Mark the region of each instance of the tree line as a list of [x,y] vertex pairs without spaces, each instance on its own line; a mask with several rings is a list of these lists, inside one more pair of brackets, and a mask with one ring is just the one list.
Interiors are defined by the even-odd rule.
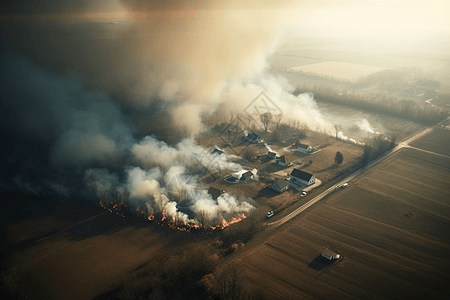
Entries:
[[315,100],[349,106],[353,108],[357,108],[382,113],[389,115],[419,122],[428,125],[435,124],[443,120],[449,116],[449,111],[444,108],[426,104],[419,104],[411,100],[402,99],[401,100],[381,94],[369,94],[344,91],[339,91],[330,87],[299,88],[294,91],[294,95],[306,92],[313,92]]

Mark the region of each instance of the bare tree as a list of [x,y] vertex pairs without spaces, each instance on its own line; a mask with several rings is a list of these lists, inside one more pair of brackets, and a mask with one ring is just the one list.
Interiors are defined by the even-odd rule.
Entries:
[[334,127],[336,134],[336,139],[337,141],[339,132],[343,131],[342,130],[342,126],[339,124],[340,125],[336,124],[335,123]]
[[197,220],[202,228],[204,228],[204,229],[209,225],[210,221],[210,213],[204,210],[199,210],[197,214]]
[[283,114],[279,113],[280,114],[275,115],[275,117],[277,129],[279,128],[281,121],[283,117]]
[[272,114],[269,112],[268,112],[261,114],[260,117],[262,123],[263,123],[265,130],[266,134],[267,132],[268,126],[272,119]]
[[241,274],[239,269],[235,266],[231,266],[220,274],[217,281],[218,284],[217,289],[218,294],[221,300],[222,299],[237,300],[245,298],[245,293],[241,278]]

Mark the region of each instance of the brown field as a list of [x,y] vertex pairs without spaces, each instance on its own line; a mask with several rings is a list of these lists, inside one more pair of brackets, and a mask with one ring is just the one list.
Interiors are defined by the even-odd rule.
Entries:
[[[351,182],[348,188],[332,194],[281,228],[274,230],[274,235],[263,244],[239,257],[249,283],[255,286],[266,286],[265,292],[268,299],[378,299],[382,298],[409,299],[448,299],[450,292],[448,284],[450,277],[450,236],[448,232],[450,222],[450,159],[414,149],[404,149]],[[338,252],[343,256],[333,263],[327,264],[319,257],[321,250],[327,247]]]
[[[103,210],[70,203],[54,203],[57,201],[45,201],[33,206],[39,209],[30,218],[11,221],[2,228],[2,237],[5,242],[2,246],[3,258],[3,269],[16,272],[18,276],[17,282],[25,294],[29,295],[29,299],[91,299],[116,287],[127,274],[153,258],[176,251],[180,246],[201,240],[196,234],[187,234],[158,225],[142,219],[121,217]],[[52,210],[53,215],[49,217],[43,212]],[[59,221],[67,217],[65,222]],[[71,210],[74,215],[69,217]],[[60,208],[54,212],[54,207]]]
[[411,142],[411,146],[417,147],[426,150],[445,155],[450,156],[450,131],[445,129],[440,128],[436,128],[433,132],[412,143]]
[[359,110],[330,103],[318,102],[318,106],[325,119],[326,119],[335,124],[341,124],[343,127],[343,133],[348,136],[359,140],[370,135],[366,132],[356,131],[352,131],[356,124],[364,119],[368,121],[374,131],[387,135],[391,132],[395,132],[399,135],[399,139],[404,139],[425,126],[411,121],[403,120],[399,118],[393,117],[378,113],[373,113],[366,111]]

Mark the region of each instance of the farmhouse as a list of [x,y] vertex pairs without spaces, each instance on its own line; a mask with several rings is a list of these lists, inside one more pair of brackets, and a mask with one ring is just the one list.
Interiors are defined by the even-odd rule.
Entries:
[[295,183],[298,183],[309,186],[315,183],[315,179],[314,175],[311,174],[298,169],[293,169],[293,170],[290,175],[290,180]]
[[217,200],[218,197],[224,193],[225,193],[225,191],[214,188],[215,187],[210,187],[208,190],[208,192],[212,197],[215,200]]
[[276,158],[277,154],[277,153],[272,151],[268,151],[267,156],[271,159],[272,159]]
[[254,173],[253,175],[252,171],[248,171],[244,173],[243,173],[240,178],[240,181],[246,181],[250,180],[254,178]]
[[248,134],[246,138],[247,142],[252,143],[261,143],[263,141],[262,137],[257,134],[253,133],[249,133],[251,134]]
[[218,155],[218,156],[224,153],[224,151],[220,149],[216,148],[212,151],[212,153],[210,154],[214,155]]
[[285,155],[284,155],[280,157],[277,157],[276,160],[276,164],[281,165],[279,166],[284,166],[284,167],[288,166],[292,164],[291,158]]
[[277,191],[278,193],[282,193],[286,191],[289,187],[289,183],[285,180],[280,180],[282,181],[276,181],[273,183],[267,186],[267,188]]
[[297,147],[296,151],[306,153],[310,153],[312,151],[312,147],[308,145],[300,143],[297,146]]

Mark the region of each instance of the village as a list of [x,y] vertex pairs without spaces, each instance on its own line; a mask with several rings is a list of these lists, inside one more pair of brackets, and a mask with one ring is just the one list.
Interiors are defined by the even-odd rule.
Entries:
[[[361,146],[346,142],[325,134],[304,129],[300,123],[291,124],[274,124],[273,128],[267,132],[255,128],[251,131],[243,130],[235,130],[240,134],[231,138],[227,124],[214,128],[211,132],[216,132],[197,141],[203,146],[215,145],[211,153],[216,156],[227,155],[242,166],[243,170],[235,172],[230,172],[219,170],[215,173],[209,173],[203,179],[212,198],[216,200],[222,193],[228,193],[238,197],[252,198],[256,207],[269,218],[278,212],[302,198],[307,199],[310,192],[316,188],[340,176],[357,165],[360,161],[363,150]],[[337,152],[341,156],[342,160],[336,161]]]

